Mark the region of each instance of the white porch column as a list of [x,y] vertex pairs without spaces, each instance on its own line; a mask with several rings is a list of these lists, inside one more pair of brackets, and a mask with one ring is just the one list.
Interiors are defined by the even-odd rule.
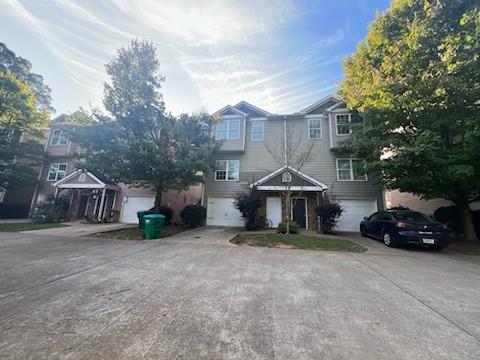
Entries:
[[105,196],[106,192],[106,188],[103,188],[102,191],[102,195],[100,203],[100,205],[98,213],[98,221],[101,221],[103,217],[104,209]]
[[56,199],[58,196],[59,190],[58,186],[55,190],[54,198]]

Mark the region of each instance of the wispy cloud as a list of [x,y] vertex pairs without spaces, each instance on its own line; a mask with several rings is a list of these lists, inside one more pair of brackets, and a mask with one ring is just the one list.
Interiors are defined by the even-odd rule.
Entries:
[[134,37],[152,40],[158,48],[158,55],[162,66],[161,70],[166,76],[165,95],[167,106],[173,112],[192,111],[202,108],[212,111],[225,105],[244,99],[274,112],[300,110],[296,107],[334,88],[339,75],[329,73],[326,69],[339,63],[340,55],[328,56],[319,55],[319,49],[333,47],[344,40],[349,28],[344,26],[318,38],[314,43],[305,44],[304,48],[293,42],[290,47],[283,43],[282,32],[307,13],[293,0],[259,0],[235,1],[188,0],[166,1],[142,0],[112,0],[98,3],[76,0],[53,0],[49,3],[30,0],[0,0],[3,16],[14,19],[27,32],[41,42],[62,65],[71,85],[81,87],[82,99],[87,99],[96,105],[100,104],[103,82],[107,80],[104,66],[113,56],[118,48],[126,45]]

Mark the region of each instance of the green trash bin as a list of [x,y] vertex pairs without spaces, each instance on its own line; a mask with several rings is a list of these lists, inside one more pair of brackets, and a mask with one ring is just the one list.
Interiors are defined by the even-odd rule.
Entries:
[[138,219],[139,223],[139,227],[140,229],[144,229],[145,226],[144,217],[147,213],[148,215],[148,211],[138,211],[137,214]]
[[160,214],[149,214],[143,216],[145,224],[144,233],[145,239],[156,239],[161,237],[162,226],[163,226],[165,220],[165,216]]

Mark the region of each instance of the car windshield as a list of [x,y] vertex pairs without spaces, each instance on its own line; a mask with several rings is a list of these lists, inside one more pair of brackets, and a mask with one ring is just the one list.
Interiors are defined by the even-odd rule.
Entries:
[[422,222],[431,223],[434,221],[427,216],[421,213],[417,212],[405,211],[401,211],[403,212],[397,212],[393,213],[394,217],[398,220],[400,221],[413,222]]

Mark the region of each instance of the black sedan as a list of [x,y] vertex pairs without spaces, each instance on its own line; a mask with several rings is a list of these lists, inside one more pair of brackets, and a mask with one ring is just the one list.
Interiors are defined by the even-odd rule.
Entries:
[[360,231],[362,235],[382,240],[386,246],[392,247],[411,244],[424,246],[437,249],[444,249],[448,244],[448,231],[447,226],[433,220],[427,216],[421,213],[407,210],[390,210],[386,211],[377,212],[368,217],[364,218],[360,225]]

